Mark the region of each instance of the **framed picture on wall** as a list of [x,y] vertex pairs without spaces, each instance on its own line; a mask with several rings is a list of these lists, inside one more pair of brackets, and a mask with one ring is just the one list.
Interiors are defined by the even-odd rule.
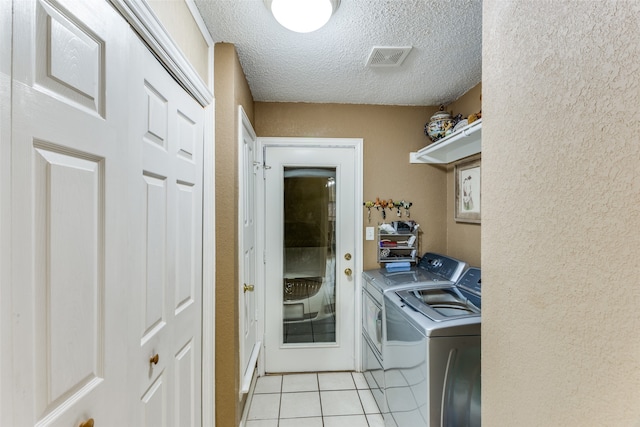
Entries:
[[481,175],[480,171],[481,165],[481,158],[475,158],[455,164],[455,221],[459,222],[476,223],[481,223]]

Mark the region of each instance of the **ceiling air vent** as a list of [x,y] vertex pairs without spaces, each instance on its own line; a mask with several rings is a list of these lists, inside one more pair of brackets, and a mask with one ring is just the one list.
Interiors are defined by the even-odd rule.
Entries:
[[371,67],[396,67],[400,66],[411,50],[412,46],[392,47],[386,47],[374,46],[368,58],[366,66]]

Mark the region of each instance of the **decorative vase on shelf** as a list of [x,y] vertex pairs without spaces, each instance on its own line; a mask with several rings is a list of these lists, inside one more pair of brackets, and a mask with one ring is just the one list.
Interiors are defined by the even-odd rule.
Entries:
[[434,142],[448,135],[453,132],[454,125],[454,121],[450,113],[444,110],[444,106],[441,106],[439,111],[434,114],[430,119],[430,120],[425,126],[425,134]]

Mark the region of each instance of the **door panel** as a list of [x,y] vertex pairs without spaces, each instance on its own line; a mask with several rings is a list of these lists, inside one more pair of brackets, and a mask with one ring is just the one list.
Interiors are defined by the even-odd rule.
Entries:
[[[35,81],[40,90],[77,107],[104,117],[105,113],[105,53],[107,36],[98,34],[79,17],[70,13],[58,2],[41,0],[36,3],[36,54]],[[73,10],[77,9],[74,3]]]
[[142,425],[148,427],[167,427],[165,410],[166,404],[166,390],[164,378],[164,375],[160,374],[141,398],[144,410]]
[[196,273],[193,268],[196,267],[194,256],[194,243],[197,239],[194,235],[195,228],[194,219],[195,198],[194,191],[194,185],[185,183],[176,183],[177,197],[177,235],[176,264],[177,270],[176,274],[175,305],[175,314],[177,315],[194,303],[195,285]]
[[142,326],[141,343],[144,344],[166,326],[165,296],[166,276],[165,271],[167,247],[166,225],[167,187],[166,177],[154,176],[143,172],[143,178],[145,186],[145,196],[143,200],[145,204],[146,222],[144,229],[146,240],[145,248],[146,258],[146,267],[144,285],[144,304],[142,313],[144,313],[144,322]]
[[104,203],[103,179],[104,165],[101,159],[84,159],[77,153],[61,153],[61,147],[34,145],[35,157],[34,167],[35,189],[34,210],[40,214],[34,224],[34,239],[41,244],[35,250],[36,275],[35,279],[36,311],[36,329],[41,335],[36,341],[36,353],[41,359],[37,365],[43,377],[48,376],[46,387],[37,389],[40,395],[39,405],[43,413],[49,413],[80,390],[85,393],[99,383],[104,374],[104,253],[104,221],[102,216]]
[[200,407],[196,405],[195,397],[196,392],[195,387],[198,383],[195,376],[199,369],[196,365],[196,361],[199,357],[195,354],[194,343],[190,339],[179,351],[175,357],[175,384],[173,394],[175,409],[175,425],[178,426],[192,427],[196,425],[196,412],[199,412]]

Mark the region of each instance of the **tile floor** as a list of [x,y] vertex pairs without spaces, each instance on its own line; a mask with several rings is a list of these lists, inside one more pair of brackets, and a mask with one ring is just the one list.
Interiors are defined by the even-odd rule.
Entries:
[[384,421],[362,373],[337,372],[335,373],[317,373],[273,375],[258,378],[249,409],[246,427],[384,427]]
[[283,325],[284,329],[283,333],[284,343],[306,343],[329,342],[335,342],[335,328],[336,320],[334,315],[329,318],[321,320],[314,320],[306,322],[284,322]]

